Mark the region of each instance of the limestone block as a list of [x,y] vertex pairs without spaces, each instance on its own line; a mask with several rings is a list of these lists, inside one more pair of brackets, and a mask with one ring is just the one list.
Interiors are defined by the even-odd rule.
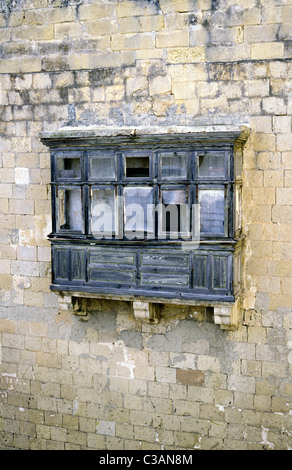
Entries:
[[205,378],[205,374],[203,371],[199,370],[192,370],[176,369],[176,378],[177,382],[182,384],[185,385],[189,385],[202,386],[204,383]]
[[291,149],[292,143],[292,137],[291,133],[287,134],[278,134],[277,137],[277,150],[280,151],[288,151]]
[[154,15],[156,16],[134,17],[127,17],[119,19],[119,33],[132,33],[156,31],[161,31],[164,24],[164,20],[163,16],[159,15],[160,16]]
[[126,86],[126,92],[127,96],[147,96],[148,92],[148,80],[144,77],[131,77],[127,79]]
[[172,104],[173,106],[174,100],[174,99],[172,95],[166,95],[164,96],[155,96],[155,97],[152,108],[153,112],[156,116],[166,116],[167,111]]
[[19,63],[20,65],[20,72],[24,73],[35,72],[40,72],[41,70],[41,58],[37,57],[31,57],[29,58],[21,58]]
[[273,151],[275,150],[276,138],[274,134],[260,133],[256,133],[254,136],[254,140],[253,149],[257,152],[269,151]]
[[244,86],[245,88],[245,92],[246,96],[252,97],[253,96],[269,96],[269,80],[267,79],[264,80],[260,79],[256,79],[258,80],[254,80],[246,81]]
[[176,47],[189,46],[189,31],[185,29],[186,30],[170,31],[164,31],[156,34],[156,47],[162,47],[160,48],[169,47]]
[[117,29],[117,24],[115,20],[107,19],[101,19],[103,20],[89,21],[84,22],[85,31],[89,34],[95,36],[100,36],[112,34],[117,32],[118,28]]
[[60,310],[74,310],[73,304],[73,300],[71,296],[67,295],[59,295],[58,298],[58,305]]
[[163,13],[182,12],[184,12],[193,11],[194,5],[192,0],[160,0],[160,6]]
[[133,2],[128,0],[124,0],[126,1],[120,2],[117,4],[116,11],[118,18],[137,16],[144,16],[153,15],[157,14],[157,9],[156,5],[152,2],[140,2],[136,4],[134,8],[133,7]]
[[254,60],[275,59],[284,57],[284,43],[276,42],[266,42],[264,43],[255,43],[251,45],[251,59]]
[[279,115],[286,115],[287,109],[287,107],[283,98],[279,97],[267,97],[262,99],[263,110],[268,113]]
[[79,6],[79,18],[81,21],[86,20],[90,20],[92,21],[96,19],[105,18],[111,18],[114,14],[114,6],[105,4],[106,5],[94,4],[84,4]]
[[54,28],[53,24],[52,24],[45,26],[41,26],[21,27],[21,26],[14,29],[14,35],[15,39],[20,40],[24,40],[28,39],[32,41],[35,41],[50,40],[54,38]]
[[1,59],[0,62],[0,67],[1,73],[18,73],[19,71],[19,63],[18,59]]
[[288,187],[292,187],[292,171],[290,170],[285,170],[285,186]]
[[202,45],[197,47],[184,47],[170,48],[167,50],[168,58],[168,62],[171,63],[183,64],[184,63],[190,63],[205,62],[205,49]]
[[54,35],[56,39],[60,39],[72,37],[77,36],[81,36],[82,34],[82,28],[81,24],[72,22],[70,23],[58,23],[54,25]]
[[286,169],[292,169],[292,151],[285,151],[282,153],[282,157],[283,167]]
[[51,79],[51,77],[49,73],[36,73],[38,74],[33,74],[33,88],[40,89],[44,89],[51,88],[52,84]]
[[162,76],[158,76],[149,81],[149,93],[150,95],[154,95],[165,94],[170,93],[171,89],[171,81],[169,77],[167,75],[166,77]]
[[119,101],[123,99],[125,90],[123,85],[112,85],[106,88],[106,101]]
[[273,129],[275,133],[285,134],[289,134],[291,131],[291,116],[274,116],[273,119]]
[[173,93],[176,99],[194,99],[196,95],[195,92],[196,88],[196,84],[192,81],[193,82],[174,82],[172,88]]
[[29,169],[27,168],[16,167],[15,170],[15,183],[18,184],[29,184]]
[[239,60],[248,60],[250,57],[250,48],[244,42],[243,44],[239,44],[228,46],[215,44],[213,47],[206,48],[206,57],[207,61],[216,62],[225,62]]
[[280,205],[284,205],[291,206],[292,202],[292,188],[277,188],[276,191],[276,203]]

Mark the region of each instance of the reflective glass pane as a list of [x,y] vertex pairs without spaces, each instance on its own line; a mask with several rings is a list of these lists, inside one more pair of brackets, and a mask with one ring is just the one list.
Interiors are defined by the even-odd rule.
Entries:
[[185,204],[187,203],[187,199],[186,190],[184,189],[178,189],[172,190],[166,189],[168,190],[163,189],[165,190],[162,190],[162,200],[163,204]]
[[94,235],[99,236],[111,235],[115,233],[116,229],[116,214],[115,191],[112,187],[108,189],[92,189],[91,206],[91,230]]
[[58,157],[57,160],[57,165],[58,177],[61,178],[70,178],[74,179],[79,178],[81,177],[80,158],[69,158]]
[[225,178],[225,154],[222,152],[207,152],[203,155],[199,155],[199,168],[198,172],[200,177],[205,178]]
[[161,159],[161,174],[162,178],[187,178],[187,163],[188,161],[186,152],[166,152],[164,153],[160,153]]
[[138,157],[132,156],[134,157],[126,157],[125,160],[125,173],[126,177],[140,178],[145,177],[149,177],[149,157],[144,157],[140,156]]
[[135,232],[153,232],[153,188],[145,187],[126,187],[124,193],[125,215],[125,232],[132,232],[135,236]]
[[115,155],[103,155],[90,158],[90,177],[93,179],[103,180],[104,179],[114,179],[116,174],[116,159]]
[[162,192],[162,202],[161,223],[161,227],[160,232],[172,233],[176,238],[182,233],[186,233],[188,229],[189,221],[189,209],[187,203],[187,193],[185,189],[173,189],[175,190],[163,189]]
[[81,189],[75,189],[59,189],[58,192],[59,218],[59,229],[62,230],[83,231],[82,203],[81,200]]
[[200,217],[200,232],[203,233],[220,234],[224,234],[224,227],[225,203],[224,190],[218,189],[207,189],[205,190],[199,190]]

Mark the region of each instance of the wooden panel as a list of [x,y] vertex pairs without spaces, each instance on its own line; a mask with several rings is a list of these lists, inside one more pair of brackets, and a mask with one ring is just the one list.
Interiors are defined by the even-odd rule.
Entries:
[[172,254],[166,253],[168,254],[154,253],[146,253],[142,255],[142,265],[150,265],[164,267],[162,266],[168,267],[166,266],[173,267],[188,267],[189,261],[189,256],[181,254]]
[[194,281],[194,288],[199,287],[207,288],[208,286],[207,268],[208,256],[204,255],[200,256],[200,255],[194,257],[194,273],[193,277]]
[[[168,296],[176,298],[176,292],[180,299],[203,299],[226,300],[233,296],[232,275],[233,271],[232,267],[233,255],[222,250],[195,250],[190,253],[177,248],[162,249],[137,246],[118,247],[115,249],[111,247],[98,248],[92,247],[63,245],[62,247],[53,247],[53,268],[54,278],[53,285],[62,288],[72,285],[88,292],[92,289],[96,292],[105,293],[109,292],[113,293],[145,295],[159,297]],[[89,263],[87,268],[87,259]]]
[[188,287],[189,283],[189,255],[165,253],[164,254],[158,253],[144,253],[141,257],[141,284],[148,285],[177,286]]
[[68,250],[66,249],[57,249],[59,250],[55,250],[54,254],[55,254],[54,258],[55,264],[54,268],[55,276],[58,279],[68,279]]
[[90,264],[105,264],[109,263],[120,264],[134,265],[135,261],[135,255],[134,253],[126,252],[122,252],[117,249],[113,251],[95,251],[90,253]]
[[187,287],[189,282],[189,275],[185,274],[173,273],[174,274],[168,273],[163,272],[163,270],[156,269],[156,271],[162,271],[160,272],[143,272],[142,274],[141,283],[144,284],[159,286],[159,285],[166,286],[166,285],[179,287],[180,286]]
[[118,248],[114,250],[105,249],[103,250],[95,250],[90,252],[89,277],[89,281],[103,284],[106,283],[114,285],[117,284],[127,284],[131,285],[135,284],[136,272],[135,258],[135,253],[122,250]]
[[85,251],[81,250],[72,250],[71,255],[71,264],[72,280],[85,280]]
[[216,289],[226,289],[227,287],[227,257],[225,256],[213,256],[213,288]]
[[113,284],[120,283],[133,284],[135,281],[135,271],[133,270],[125,271],[127,270],[110,270],[94,268],[90,268],[89,273],[89,277],[90,281],[95,281],[99,283],[105,283],[112,282]]

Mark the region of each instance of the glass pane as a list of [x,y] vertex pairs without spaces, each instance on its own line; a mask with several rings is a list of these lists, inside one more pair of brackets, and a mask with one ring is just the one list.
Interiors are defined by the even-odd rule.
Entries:
[[162,178],[187,178],[187,154],[184,152],[166,152],[160,154],[161,158],[161,172]]
[[186,190],[184,189],[177,189],[175,190],[162,190],[162,200],[163,204],[185,204],[187,203],[187,199]]
[[136,232],[153,232],[153,188],[145,187],[126,187],[124,193],[125,215],[125,232],[132,232],[134,237]]
[[126,177],[135,177],[140,178],[145,177],[149,177],[149,157],[136,157],[132,156],[134,157],[126,157],[125,160],[125,173]]
[[242,177],[242,152],[238,151],[236,151],[235,154],[235,175],[236,179],[241,179]]
[[242,188],[239,186],[237,186],[236,189],[236,199],[235,203],[236,207],[235,214],[235,228],[236,232],[240,231],[241,229],[241,214],[242,196]]
[[225,178],[225,153],[221,152],[208,152],[203,155],[199,155],[199,177],[208,178]]
[[90,174],[91,178],[100,180],[107,179],[114,179],[116,172],[116,159],[115,155],[103,155],[99,156],[90,158]]
[[91,206],[91,230],[93,234],[101,236],[110,235],[114,234],[116,230],[116,213],[115,194],[115,190],[112,188],[108,189],[92,189]]
[[80,158],[66,158],[58,157],[57,161],[58,177],[61,178],[71,178],[75,179],[81,177]]
[[162,212],[161,229],[160,231],[173,234],[173,237],[177,238],[181,233],[186,233],[188,229],[189,221],[189,209],[187,203],[187,194],[185,189],[180,189],[170,190],[162,190],[162,205],[163,203]]
[[82,231],[83,224],[82,215],[81,189],[59,189],[58,192],[59,214],[59,229],[63,230]]
[[224,234],[224,226],[225,204],[225,199],[224,195],[225,191],[220,189],[209,189],[207,190],[199,190],[200,217],[200,232],[203,233],[220,234]]

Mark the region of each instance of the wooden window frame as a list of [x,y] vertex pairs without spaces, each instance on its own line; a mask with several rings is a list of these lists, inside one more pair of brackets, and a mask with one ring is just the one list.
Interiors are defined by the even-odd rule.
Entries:
[[[199,303],[203,305],[222,305],[214,316],[224,320],[225,305],[234,305],[240,297],[241,287],[240,276],[241,256],[244,236],[240,228],[236,231],[236,188],[243,188],[242,169],[243,148],[250,132],[246,126],[212,126],[193,128],[140,128],[135,130],[128,128],[87,130],[75,128],[41,134],[41,141],[50,148],[52,177],[52,231],[48,238],[52,246],[52,282],[51,289],[57,292],[69,292],[86,296],[129,299],[138,298],[153,302]],[[155,208],[158,203],[163,189],[186,188],[189,208],[198,202],[199,189],[224,189],[225,204],[224,215],[224,233],[201,233],[198,240],[184,237],[173,239],[164,239],[158,236],[158,220],[155,214],[155,237],[148,236],[129,240],[123,232],[123,190],[132,186],[153,187]],[[91,190],[113,188],[117,197],[118,223],[118,233],[114,236],[95,238],[90,229],[90,206]],[[83,233],[70,230],[58,230],[56,216],[58,208],[57,193],[59,187],[81,188],[82,195]],[[162,178],[160,151],[167,152],[186,152],[188,156],[187,177],[177,177]],[[200,176],[198,172],[199,154],[215,151],[224,152],[225,173],[219,177]],[[94,151],[98,155],[113,155],[116,165],[113,177],[100,179],[91,175],[89,161]],[[125,160],[126,156],[149,156],[149,176],[127,177],[125,173]],[[56,172],[58,155],[67,158],[80,156],[80,178],[65,178]],[[197,235],[190,213],[190,233]],[[66,268],[59,266],[60,262],[65,263]]]

